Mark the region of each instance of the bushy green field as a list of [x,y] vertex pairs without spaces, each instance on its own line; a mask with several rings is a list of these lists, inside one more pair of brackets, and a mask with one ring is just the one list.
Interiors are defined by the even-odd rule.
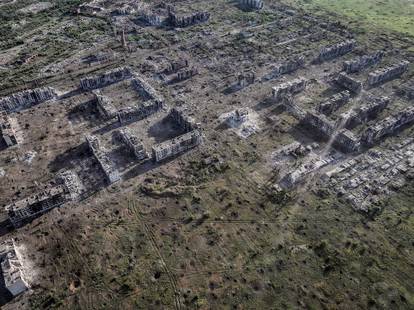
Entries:
[[289,0],[289,2],[309,8],[315,9],[320,8],[328,10],[339,14],[343,14],[352,18],[367,22],[369,24],[412,35],[414,35],[414,0],[408,0],[339,0]]

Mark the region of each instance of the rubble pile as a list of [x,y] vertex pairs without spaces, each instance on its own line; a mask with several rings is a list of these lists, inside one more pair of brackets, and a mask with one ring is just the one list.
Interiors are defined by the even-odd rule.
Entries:
[[189,63],[187,59],[179,59],[181,60],[174,61],[169,63],[167,67],[164,69],[164,73],[167,74],[175,73],[176,72],[181,69],[185,68],[189,66]]
[[57,182],[63,186],[66,191],[69,200],[74,200],[78,198],[81,194],[82,192],[83,186],[77,174],[71,170],[67,170],[60,172],[57,176]]
[[307,85],[307,81],[303,78],[300,78],[284,83],[272,88],[272,92],[273,98],[274,100],[278,101],[282,99],[286,96],[298,93],[304,91]]
[[359,72],[368,67],[374,66],[375,65],[379,63],[382,59],[384,55],[384,51],[378,51],[374,53],[369,55],[365,55],[349,61],[345,61],[343,65],[344,70],[348,73],[354,73]]
[[108,156],[105,152],[105,150],[101,147],[99,139],[95,136],[90,135],[86,137],[86,139],[89,149],[98,163],[105,175],[107,181],[111,184],[120,180],[120,175],[117,169],[114,168],[112,163]]
[[318,108],[318,112],[328,115],[332,114],[332,113],[348,103],[350,99],[350,92],[347,90],[336,94],[331,97],[327,100],[319,104]]
[[198,70],[196,67],[192,67],[178,72],[172,77],[172,81],[176,81],[177,82],[181,81],[186,80],[198,74]]
[[138,137],[132,134],[131,131],[126,128],[124,129],[119,130],[119,135],[122,141],[135,157],[136,159],[141,160],[148,158],[148,153],[146,152],[144,147],[142,143],[138,138]]
[[336,83],[348,90],[356,94],[360,93],[362,90],[363,86],[362,82],[355,79],[351,77],[345,73],[341,72],[338,76],[336,80]]
[[237,89],[241,89],[246,87],[249,85],[253,84],[255,81],[255,76],[254,72],[248,71],[250,72],[245,72],[238,75],[237,78]]
[[80,85],[83,90],[90,90],[104,87],[124,80],[132,77],[132,73],[130,69],[126,67],[121,67],[106,72],[102,74],[83,78],[80,81]]
[[349,40],[336,44],[332,46],[324,47],[319,53],[314,62],[319,63],[337,58],[350,52],[354,49],[356,45],[356,41],[354,40]]
[[41,87],[43,88],[38,88],[27,90],[17,93],[10,95],[12,96],[5,97],[0,99],[0,111],[3,110],[8,112],[30,107],[44,102],[55,98],[57,95],[54,89],[50,87]]
[[240,108],[242,109],[237,109],[228,115],[226,119],[226,123],[231,127],[236,127],[243,123],[247,121],[249,117],[249,109],[247,108]]
[[403,61],[399,63],[386,68],[381,69],[376,71],[369,74],[367,83],[371,86],[377,85],[390,80],[396,78],[400,76],[406,71],[407,71],[409,66],[409,62],[407,61]]

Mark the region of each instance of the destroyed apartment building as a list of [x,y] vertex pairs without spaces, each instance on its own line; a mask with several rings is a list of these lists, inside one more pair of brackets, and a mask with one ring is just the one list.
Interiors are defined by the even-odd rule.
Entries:
[[173,108],[170,112],[169,116],[180,129],[187,132],[184,134],[153,146],[152,148],[153,160],[159,162],[168,158],[175,156],[199,145],[203,142],[202,133],[200,129],[200,125],[190,116],[189,116],[184,108]]
[[354,40],[349,40],[342,42],[331,46],[325,47],[320,51],[314,62],[317,63],[321,63],[325,61],[331,60],[346,54],[350,52],[354,49],[356,45],[356,41]]
[[319,104],[318,108],[318,112],[322,113],[326,115],[329,115],[336,111],[347,104],[350,100],[351,96],[350,92],[347,90],[341,92],[334,95],[327,100]]
[[414,122],[414,107],[411,107],[406,110],[400,112],[393,116],[390,116],[374,125],[367,128],[367,129],[363,134],[361,139],[363,143],[369,146],[379,142],[386,136],[394,134],[401,128],[406,125],[410,124]]
[[362,90],[363,86],[362,82],[355,79],[343,72],[341,72],[335,81],[337,84],[350,91],[356,94],[359,94]]
[[139,102],[134,106],[130,106],[120,109],[117,114],[118,121],[122,124],[133,122],[143,119],[159,111],[164,108],[164,100],[148,82],[142,77],[136,74],[135,73],[131,82],[133,87],[137,92],[141,99],[145,101]]
[[99,165],[105,176],[108,183],[111,184],[120,180],[120,175],[118,170],[114,166],[112,162],[109,158],[101,144],[100,140],[96,136],[90,135],[86,137],[86,141],[89,149],[92,154]]
[[24,278],[22,270],[22,265],[20,260],[17,254],[13,240],[9,240],[4,242],[0,245],[0,263],[2,275],[4,282],[4,286],[10,293],[14,297],[15,297],[23,293],[29,289],[29,286]]
[[239,3],[242,8],[250,10],[260,10],[263,8],[264,4],[262,0],[239,0]]
[[113,118],[117,116],[117,110],[112,103],[111,103],[109,98],[105,96],[103,96],[99,90],[93,90],[92,92],[95,98],[95,103],[99,114],[103,119],[108,120]]
[[5,208],[9,218],[9,220],[13,227],[16,228],[23,226],[24,224],[45,213],[52,209],[60,206],[64,204],[67,200],[66,195],[67,191],[64,187],[59,185],[59,186],[48,187],[48,188],[38,193],[26,198],[8,205]]
[[0,112],[0,136],[1,138],[5,143],[7,147],[11,147],[18,144],[19,142],[15,132],[16,123],[15,119],[10,118],[7,114],[6,112]]
[[99,75],[85,77],[80,80],[80,85],[83,90],[91,90],[101,88],[124,80],[132,77],[132,73],[130,69],[126,67],[122,67],[111,70]]
[[278,101],[285,98],[287,96],[291,95],[296,94],[305,90],[307,85],[307,81],[303,78],[299,78],[288,82],[286,82],[272,88],[272,96],[275,101]]
[[303,68],[305,64],[305,58],[304,56],[300,56],[292,59],[287,60],[277,64],[272,68],[270,73],[264,76],[264,80],[268,80],[275,79],[281,76],[282,75],[294,72],[301,68]]
[[118,134],[121,140],[137,160],[143,160],[149,157],[148,153],[146,152],[144,147],[142,143],[137,136],[136,136],[127,128],[126,128],[119,130]]
[[43,88],[38,88],[27,90],[17,93],[11,95],[0,99],[0,111],[3,110],[9,112],[17,111],[24,108],[28,108],[35,105],[54,99],[57,95],[54,89],[50,87],[41,87]]
[[177,28],[183,28],[198,24],[203,23],[208,21],[210,17],[210,13],[206,12],[197,12],[184,15],[179,15],[175,13],[173,7],[169,6],[168,18],[170,26]]
[[388,81],[401,76],[404,72],[408,70],[410,62],[406,61],[402,61],[399,63],[386,68],[380,69],[376,71],[369,74],[368,79],[367,81],[370,86],[374,86]]
[[340,116],[341,120],[346,128],[351,129],[370,120],[374,119],[388,106],[391,101],[389,97],[377,97],[370,95],[372,96],[367,96],[363,100],[369,101],[360,106],[355,108],[350,112],[344,113]]
[[307,111],[305,118],[302,121],[302,126],[310,130],[313,136],[319,139],[328,140],[333,139],[333,145],[343,151],[349,153],[358,151],[360,147],[360,142],[358,138],[351,132],[345,128],[339,128],[338,124],[332,121],[327,118],[322,114],[320,114],[315,111]]
[[379,63],[382,59],[384,55],[384,51],[378,51],[374,53],[369,55],[365,55],[348,61],[345,61],[343,65],[343,69],[348,73],[356,73],[361,71],[366,68],[373,66]]
[[203,140],[201,131],[198,129],[196,129],[174,138],[158,144],[152,147],[152,155],[155,162],[159,162],[185,152],[201,144]]

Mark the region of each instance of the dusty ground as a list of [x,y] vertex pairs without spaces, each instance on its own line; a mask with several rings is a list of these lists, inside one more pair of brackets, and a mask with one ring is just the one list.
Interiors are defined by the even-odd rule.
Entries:
[[[412,52],[413,38],[399,33],[377,33],[374,28],[366,31],[353,27],[353,20],[341,20],[346,29],[340,25],[327,31],[324,24],[335,20],[322,13],[313,21],[306,20],[298,7],[291,18],[278,1],[270,1],[263,13],[243,12],[230,2],[183,1],[176,4],[179,8],[207,10],[213,13],[208,23],[178,31],[127,24],[130,53],[123,50],[112,28],[115,21],[69,14],[81,2],[72,0],[29,16],[15,16],[21,22],[17,37],[5,36],[0,46],[0,64],[9,70],[0,72],[0,92],[5,95],[26,87],[49,85],[59,90],[61,98],[17,113],[16,117],[23,132],[23,143],[17,148],[0,151],[0,166],[6,174],[0,178],[0,203],[4,205],[36,192],[61,169],[73,168],[93,192],[90,197],[78,203],[68,204],[45,215],[26,226],[2,237],[15,239],[35,270],[30,280],[31,291],[8,304],[4,308],[61,309],[298,309],[409,309],[414,307],[413,284],[413,180],[382,202],[383,212],[372,218],[358,213],[341,201],[316,177],[306,189],[278,195],[270,190],[276,176],[270,159],[272,152],[296,140],[306,142],[313,141],[312,133],[300,131],[292,117],[268,102],[272,85],[301,76],[312,80],[309,88],[297,97],[299,103],[310,108],[333,92],[325,77],[339,70],[343,61],[372,50],[386,48],[388,52],[384,64],[403,58],[414,60]],[[130,159],[113,139],[115,127],[100,120],[91,103],[92,95],[77,91],[80,77],[120,66],[127,65],[144,75],[165,98],[169,106],[187,105],[195,119],[201,123],[206,140],[204,145],[163,164],[146,163],[141,165]],[[257,82],[235,93],[226,92],[240,71],[253,70],[258,78],[268,73],[271,64],[286,57],[303,53],[310,58],[321,46],[342,41],[344,34],[355,33],[359,48],[354,53],[320,66],[312,65],[277,80]],[[100,173],[85,149],[84,135],[99,134],[123,174],[121,182],[105,188]],[[143,140],[147,148],[181,133],[165,118],[167,111],[128,126]],[[260,131],[244,139],[220,122],[219,116],[241,107],[251,107],[260,119]],[[166,62],[186,57],[199,69],[199,75],[177,84],[166,84],[159,76]],[[127,81],[107,87],[102,91],[119,105],[137,100]],[[78,59],[98,51],[111,53],[110,59],[103,63],[86,64]],[[376,94],[389,94],[404,81],[396,80],[372,91]],[[31,1],[21,1],[6,8],[12,12],[32,5]],[[19,23],[5,18],[1,30],[5,33]],[[381,117],[409,102],[399,99]],[[38,55],[32,62],[18,62],[34,54]],[[413,134],[413,128],[401,132],[402,138]],[[278,22],[291,19],[289,26],[281,26]],[[27,154],[36,154],[31,162],[27,163]],[[365,79],[369,69],[357,78]],[[412,78],[412,69],[403,79]]]

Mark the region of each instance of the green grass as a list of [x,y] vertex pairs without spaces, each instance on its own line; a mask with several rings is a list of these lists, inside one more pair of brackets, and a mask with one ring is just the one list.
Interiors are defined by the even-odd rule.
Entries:
[[414,35],[414,1],[410,0],[367,0],[363,1],[357,0],[301,0],[289,0],[289,2],[299,5],[307,9],[316,9],[321,8],[335,13],[342,14],[354,19],[365,22],[370,25],[372,25],[403,33]]

